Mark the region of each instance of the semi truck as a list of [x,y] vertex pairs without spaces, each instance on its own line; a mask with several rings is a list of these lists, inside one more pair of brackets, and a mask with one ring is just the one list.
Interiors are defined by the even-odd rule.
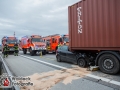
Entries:
[[82,0],[68,7],[68,11],[69,33],[69,49],[73,52],[77,54],[78,65],[81,67],[92,66],[98,66],[101,71],[108,74],[117,74],[120,70],[120,0]]
[[43,55],[47,54],[46,53],[46,43],[45,43],[40,35],[33,35],[29,36],[23,36],[20,41],[20,46],[24,54],[27,54],[25,53],[30,52],[31,57],[32,56],[38,53],[42,52]]
[[56,52],[58,45],[58,44],[63,45],[65,42],[68,46],[69,44],[69,35],[65,34],[62,35],[58,34],[53,34],[55,35],[51,35],[43,37],[42,36],[43,40],[47,43],[46,44],[47,53],[51,52],[54,53]]
[[[9,53],[14,53],[14,45],[15,45],[15,43],[18,43],[18,38],[13,36],[5,36],[2,38],[2,49],[3,49],[4,45],[7,44],[9,48]],[[2,50],[3,51],[3,50]]]

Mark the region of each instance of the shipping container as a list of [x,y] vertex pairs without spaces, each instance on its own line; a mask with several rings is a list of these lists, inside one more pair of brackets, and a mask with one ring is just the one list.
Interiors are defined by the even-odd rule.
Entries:
[[77,56],[78,64],[80,67],[91,66],[99,66],[100,70],[105,73],[110,74],[115,74],[119,72],[120,70],[120,0],[82,0],[68,7],[68,15],[69,33],[69,47],[72,52]]
[[86,49],[95,50],[120,50],[120,14],[120,0],[83,0],[79,2],[71,6],[70,5],[68,9],[69,21],[69,28],[70,48],[74,50],[78,50],[82,49],[82,50]]

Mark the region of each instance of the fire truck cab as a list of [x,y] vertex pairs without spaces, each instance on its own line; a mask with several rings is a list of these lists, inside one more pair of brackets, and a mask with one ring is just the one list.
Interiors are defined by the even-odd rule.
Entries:
[[51,35],[44,37],[43,38],[43,39],[46,43],[47,54],[48,53],[50,52],[55,53],[58,47],[58,44],[63,45],[65,43],[67,45],[69,45],[69,37],[70,36],[66,35],[54,34],[56,35]]
[[[15,42],[18,43],[18,40],[17,37],[14,37],[14,36],[5,36],[2,38],[2,49],[3,49],[4,45],[7,44],[10,50],[8,51],[14,53],[14,45],[15,45]],[[3,50],[2,50],[3,51]]]
[[20,42],[20,46],[22,49],[24,54],[26,54],[28,50],[28,53],[29,51],[31,56],[32,56],[36,54],[38,53],[36,52],[42,52],[43,56],[44,55],[46,54],[46,43],[45,43],[40,35],[32,35],[30,36],[25,36],[21,38]]

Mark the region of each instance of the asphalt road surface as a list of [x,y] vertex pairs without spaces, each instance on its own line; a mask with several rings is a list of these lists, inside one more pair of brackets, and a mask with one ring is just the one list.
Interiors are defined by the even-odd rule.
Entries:
[[[9,55],[9,57],[4,59],[6,60],[5,61],[13,75],[16,76],[27,76],[32,75],[36,73],[41,73],[50,71],[63,69],[66,68],[72,68],[74,66],[78,66],[71,63],[65,62],[57,62],[55,56],[55,54],[49,54],[41,56],[39,55],[31,56],[28,54],[24,55],[20,50],[19,55],[20,56]],[[73,80],[72,83],[66,85],[61,82],[52,87],[51,90],[120,90],[120,74],[115,75],[111,75],[105,74],[100,71],[94,71],[84,77],[79,78],[81,79]]]

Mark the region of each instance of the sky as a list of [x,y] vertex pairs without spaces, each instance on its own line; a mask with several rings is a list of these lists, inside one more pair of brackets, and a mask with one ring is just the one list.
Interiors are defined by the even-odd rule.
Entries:
[[2,38],[4,36],[13,36],[15,31],[15,36],[19,38],[23,37],[21,36],[37,34],[38,35],[45,36],[55,34],[67,34],[68,32],[68,6],[70,6],[79,1],[81,0],[0,0],[0,38]]

